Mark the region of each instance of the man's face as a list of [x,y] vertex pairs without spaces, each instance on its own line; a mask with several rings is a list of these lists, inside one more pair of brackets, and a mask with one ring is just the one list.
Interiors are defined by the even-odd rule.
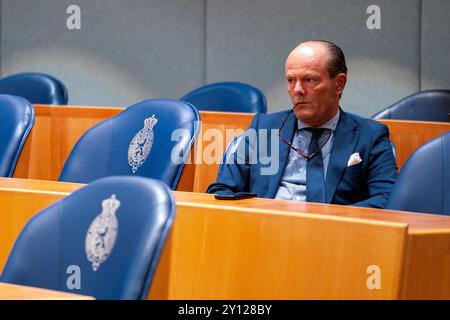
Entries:
[[338,74],[335,78],[331,79],[328,72],[325,67],[328,57],[328,50],[326,46],[320,43],[313,43],[310,42],[302,44],[291,52],[286,61],[285,70],[288,90],[296,116],[304,123],[313,127],[317,127],[325,123],[333,117],[337,113],[339,106],[339,97],[342,92],[346,82],[346,74],[342,73]]

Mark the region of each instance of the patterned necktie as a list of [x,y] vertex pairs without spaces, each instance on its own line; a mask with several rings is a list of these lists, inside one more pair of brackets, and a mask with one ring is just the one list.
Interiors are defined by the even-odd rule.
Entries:
[[325,129],[319,128],[306,128],[306,130],[312,133],[311,141],[309,145],[308,152],[307,166],[306,175],[306,202],[312,202],[325,203],[325,183],[323,167],[323,162],[322,153],[320,149],[319,143],[319,139]]

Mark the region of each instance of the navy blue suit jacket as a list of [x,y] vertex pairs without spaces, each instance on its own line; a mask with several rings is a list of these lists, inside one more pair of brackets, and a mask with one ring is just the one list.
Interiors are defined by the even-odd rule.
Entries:
[[[325,190],[326,203],[363,206],[367,207],[384,208],[396,180],[397,174],[397,169],[389,138],[388,128],[384,124],[348,113],[342,111],[336,129],[327,171]],[[207,193],[230,194],[238,192],[249,192],[254,193],[263,198],[275,198],[288,158],[290,148],[278,138],[277,133],[289,111],[283,111],[278,113],[268,114],[255,114],[249,129],[255,129],[257,134],[251,134],[252,130],[248,130],[241,138],[239,144],[231,155],[229,149],[225,156],[217,177],[217,181],[208,187]],[[297,125],[297,118],[291,113],[281,134],[287,141],[292,141]],[[349,157],[358,152],[362,161],[355,165],[347,166]]]

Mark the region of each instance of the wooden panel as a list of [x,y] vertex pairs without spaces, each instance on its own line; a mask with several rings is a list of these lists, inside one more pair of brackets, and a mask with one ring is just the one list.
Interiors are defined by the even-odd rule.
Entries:
[[18,161],[14,177],[47,180],[57,180],[64,164],[73,147],[80,137],[90,128],[97,123],[117,114],[124,109],[122,108],[63,106],[34,105],[36,119],[35,124],[25,145],[22,153]]
[[[176,191],[177,216],[172,231],[158,267],[150,293],[150,299],[306,299],[321,298],[380,299],[441,298],[450,299],[450,217],[374,209],[255,198],[236,201],[217,201],[213,195]],[[46,181],[0,178],[0,270],[21,228],[35,212],[83,185]],[[369,290],[366,285],[368,265],[377,265],[381,271],[381,290]]]
[[[64,163],[73,147],[82,134],[95,124],[120,112],[124,108],[61,106],[35,105],[36,115],[36,122],[26,143],[18,162],[14,177],[47,180],[57,180],[62,169]],[[232,138],[247,128],[251,121],[253,114],[210,112],[200,112],[202,120],[202,129],[194,148],[190,163],[184,168],[177,190],[184,191],[204,192],[210,183],[215,181],[223,151]],[[389,127],[391,137],[396,147],[398,168],[401,168],[410,154],[422,144],[450,130],[450,123],[406,121],[392,120],[379,120]]]
[[[82,185],[68,184],[67,189],[63,186],[59,187],[54,191],[44,186],[49,182],[43,182],[43,189],[36,188],[32,190],[26,188],[26,183],[34,180],[19,180],[18,183],[11,188],[7,187],[1,189],[0,196],[0,270],[2,269],[14,244],[16,238],[24,226],[34,214],[60,199]],[[60,184],[65,185],[64,183],[52,182]]]
[[19,285],[15,285],[6,283],[0,283],[0,300],[93,300],[93,297],[86,296],[51,290],[31,287]]
[[401,299],[450,299],[450,234],[449,230],[443,230],[439,232],[432,232],[426,230],[412,232],[409,238],[407,255],[408,257],[403,276],[403,288],[401,294]]
[[[177,206],[177,217],[171,234],[170,251],[165,250],[153,284],[149,299],[394,299],[398,298],[404,241],[406,237],[406,225],[370,223],[348,219],[319,218],[312,215],[273,213],[256,210],[243,210],[220,207],[193,207],[187,204]],[[382,286],[380,290],[369,290],[366,283],[368,278],[367,267],[377,265],[382,271]]]
[[217,173],[226,147],[234,137],[244,132],[248,127],[254,115],[252,114],[230,113],[206,112],[201,112],[202,126],[200,135],[195,145],[195,154],[194,158],[195,168],[194,182],[192,191],[197,192],[205,192],[210,183],[216,180]]
[[[17,178],[24,178],[57,181],[64,164],[74,145],[85,132],[94,125],[121,112],[125,108],[113,107],[90,107],[72,106],[34,105],[36,117],[36,121],[19,159],[14,175]],[[228,143],[235,136],[247,128],[253,116],[252,114],[201,112],[202,124],[202,129],[194,148],[195,154],[191,154],[190,163],[186,165],[179,182],[177,189],[181,191],[206,190],[205,186],[215,179],[223,151]],[[203,151],[213,154],[213,163],[203,162]]]
[[450,123],[440,122],[411,121],[393,120],[384,120],[380,119],[378,121],[387,125],[390,133],[390,137],[396,148],[397,162],[399,170],[403,166],[409,156],[420,146],[438,136],[450,131]]

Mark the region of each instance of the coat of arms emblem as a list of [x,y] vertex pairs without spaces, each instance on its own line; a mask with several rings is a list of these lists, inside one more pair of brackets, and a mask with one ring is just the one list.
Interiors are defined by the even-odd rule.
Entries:
[[155,115],[151,115],[153,117],[145,119],[144,123],[144,127],[134,136],[130,144],[128,151],[128,162],[132,169],[133,175],[137,170],[146,160],[149,154],[153,144],[153,139],[154,137],[153,132],[153,128],[158,121],[155,117]]
[[92,264],[93,271],[95,272],[103,262],[107,260],[114,247],[118,231],[118,222],[115,213],[120,206],[120,202],[113,193],[111,197],[102,201],[102,211],[92,222],[89,227],[85,240],[85,250],[87,258]]

